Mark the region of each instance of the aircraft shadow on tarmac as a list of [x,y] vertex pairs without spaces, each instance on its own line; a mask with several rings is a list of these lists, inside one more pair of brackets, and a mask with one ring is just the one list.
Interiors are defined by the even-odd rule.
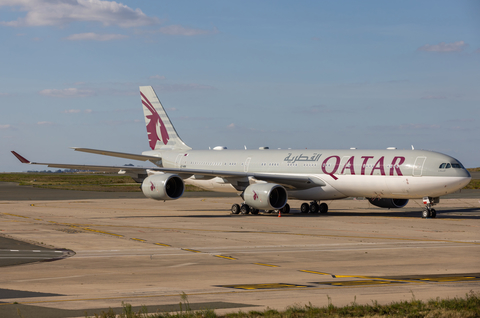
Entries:
[[[296,210],[292,210],[291,213],[285,213],[281,214],[281,217],[305,217],[309,218],[342,217],[350,217],[355,216],[360,217],[364,216],[373,217],[410,218],[421,218],[421,209],[409,211],[408,210],[398,211],[388,210],[390,211],[380,210],[377,212],[364,212],[360,211],[356,212],[348,211],[348,212],[333,209],[326,214],[318,213],[301,213]],[[222,209],[192,209],[178,211],[178,214],[172,215],[143,215],[121,216],[116,218],[120,219],[137,218],[214,218],[237,217],[278,217],[278,213],[271,213],[261,212],[257,215],[247,214],[248,215],[236,214],[232,214],[230,211]],[[437,210],[437,218],[450,219],[480,219],[480,208],[458,208],[454,209]],[[225,214],[217,215],[219,214],[184,214],[182,213],[194,212],[192,211],[215,212],[225,212]]]
[[[399,218],[403,217],[410,218],[416,218],[421,217],[421,210],[405,211],[379,210],[379,212],[356,212],[350,211],[346,212],[339,210],[333,210],[333,209],[326,214],[310,214],[292,213],[288,216],[309,217],[348,217],[355,216],[384,217],[388,217]],[[437,210],[437,218],[452,219],[480,219],[480,208],[457,208],[453,209]],[[282,216],[287,215],[289,214],[282,214]]]

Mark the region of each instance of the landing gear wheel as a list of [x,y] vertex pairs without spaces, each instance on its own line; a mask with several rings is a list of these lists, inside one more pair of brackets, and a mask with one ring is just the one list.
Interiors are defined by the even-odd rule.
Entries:
[[308,203],[303,203],[300,208],[301,213],[308,213],[310,211],[310,207]]
[[430,212],[431,218],[435,218],[436,216],[436,210],[435,209],[431,209]]
[[250,214],[257,215],[259,214],[259,209],[253,208],[252,208],[250,212],[252,213]]
[[430,212],[426,207],[424,210],[423,208],[422,214],[422,218],[428,218],[430,215],[429,211]]
[[240,213],[244,215],[249,214],[250,210],[250,207],[248,205],[244,204],[243,204],[240,209]]
[[290,207],[288,203],[280,210],[281,213],[285,213],[286,214],[290,213]]
[[316,202],[312,202],[314,203],[311,203],[309,209],[311,214],[312,213],[318,213],[319,211],[319,206]]
[[240,212],[240,206],[237,204],[233,204],[231,208],[232,215],[233,214],[239,214]]
[[327,213],[328,211],[328,205],[326,203],[322,203],[319,205],[319,209],[320,213]]

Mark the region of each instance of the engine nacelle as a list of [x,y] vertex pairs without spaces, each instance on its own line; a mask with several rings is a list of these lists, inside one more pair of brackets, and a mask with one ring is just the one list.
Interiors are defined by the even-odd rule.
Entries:
[[283,208],[287,202],[288,197],[287,192],[283,186],[277,184],[267,183],[251,184],[246,188],[243,194],[244,199],[246,204],[254,208],[264,210],[274,210]]
[[384,198],[380,199],[376,198],[367,198],[370,203],[378,207],[385,208],[401,208],[405,206],[409,201],[408,199],[390,199]]
[[178,175],[172,174],[157,174],[146,177],[142,184],[142,190],[145,196],[157,200],[174,200],[180,198],[183,194],[185,186],[183,180]]

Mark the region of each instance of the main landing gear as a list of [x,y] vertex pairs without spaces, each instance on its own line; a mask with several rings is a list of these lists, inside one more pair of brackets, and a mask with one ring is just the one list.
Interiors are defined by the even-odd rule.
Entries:
[[424,202],[425,206],[422,212],[422,218],[435,218],[436,216],[436,210],[432,207],[436,204],[439,203],[439,198],[425,197],[423,199],[423,204]]
[[[300,208],[301,213],[328,213],[328,205],[325,203],[319,203],[319,201],[313,201],[309,203],[303,203]],[[254,208],[244,203],[240,205],[238,204],[233,204],[231,208],[231,214],[241,214],[245,215],[250,213],[255,215],[259,214],[259,209]],[[277,213],[285,214],[290,213],[290,205],[287,203],[282,209],[278,210],[270,210],[264,211],[267,213]]]
[[255,215],[259,213],[259,210],[251,207],[246,204],[242,204],[241,206],[238,204],[233,204],[231,208],[231,209],[232,214],[241,214],[245,215],[250,213]]
[[325,203],[323,203],[319,204],[318,201],[313,201],[309,203],[303,203],[300,208],[301,213],[327,213],[328,211],[328,205]]
[[[260,210],[249,206],[249,205],[245,204],[241,204],[241,205],[237,204],[233,204],[231,208],[231,213],[234,214],[241,214],[245,215],[250,213],[254,215],[255,215],[259,214]],[[290,212],[290,207],[288,203],[281,209],[279,210],[275,210],[265,211],[268,213],[282,213],[286,214]]]

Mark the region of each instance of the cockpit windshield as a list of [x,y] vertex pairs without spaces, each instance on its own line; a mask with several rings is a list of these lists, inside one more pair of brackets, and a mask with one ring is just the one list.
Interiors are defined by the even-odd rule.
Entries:
[[442,163],[439,167],[439,169],[446,169],[453,168],[460,169],[464,169],[464,168],[461,164],[457,162],[458,163]]

